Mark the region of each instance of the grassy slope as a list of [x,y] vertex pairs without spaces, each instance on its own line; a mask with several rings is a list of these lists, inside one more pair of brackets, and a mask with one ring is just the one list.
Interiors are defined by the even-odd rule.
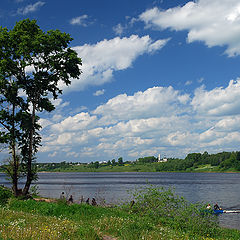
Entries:
[[[96,169],[97,168],[90,168],[86,165],[72,166],[67,167],[69,168],[57,168],[51,171],[52,172],[156,172],[156,170],[157,166],[162,163],[150,163],[146,164],[127,164],[123,166],[102,166]],[[206,165],[202,165],[192,169],[192,168],[188,170],[182,172],[240,172],[233,169],[229,169],[224,171],[219,169],[217,166],[212,166],[208,164]]]
[[122,166],[106,166],[97,168],[90,168],[84,165],[76,166],[69,166],[69,168],[63,168],[65,169],[59,168],[57,168],[52,171],[55,172],[154,172],[156,171],[155,166],[154,164],[130,164],[132,165]]
[[101,239],[104,235],[116,237],[120,240],[121,239],[129,240],[146,239],[158,240],[163,239],[183,239],[187,240],[202,239],[217,239],[222,240],[233,239],[240,239],[240,232],[236,230],[226,230],[220,229],[212,235],[207,234],[200,236],[197,234],[193,234],[189,231],[183,231],[174,229],[170,226],[164,223],[164,219],[154,220],[150,217],[137,214],[117,208],[95,207],[83,204],[79,205],[75,204],[71,205],[41,202],[36,202],[32,200],[25,201],[11,200],[8,208],[0,208],[0,239],[77,239],[86,240]]

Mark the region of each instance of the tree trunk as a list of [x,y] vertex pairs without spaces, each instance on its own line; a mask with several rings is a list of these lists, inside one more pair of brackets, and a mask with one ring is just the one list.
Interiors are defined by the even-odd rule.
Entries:
[[[17,160],[16,151],[16,147],[15,130],[15,119],[14,121],[15,113],[15,104],[13,104],[12,115],[12,135],[11,133],[12,141],[11,146],[13,166],[12,181],[12,188],[14,196],[17,197],[18,195],[18,168],[19,166]],[[10,162],[9,164],[11,164]]]
[[14,196],[17,197],[18,195],[18,167],[16,162],[16,158],[15,145],[12,145],[12,153],[13,167],[12,182],[12,188]]
[[33,154],[33,140],[34,132],[35,126],[34,128],[35,122],[35,110],[36,106],[34,102],[33,102],[32,119],[32,124],[31,129],[29,135],[29,146],[28,151],[27,168],[27,177],[25,185],[23,191],[23,196],[26,196],[29,192],[30,186],[32,182],[33,178],[32,166]]

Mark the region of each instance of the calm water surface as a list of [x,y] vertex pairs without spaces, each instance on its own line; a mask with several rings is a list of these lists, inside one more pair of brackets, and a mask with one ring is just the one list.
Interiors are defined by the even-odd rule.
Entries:
[[[227,209],[233,208],[236,209],[240,209],[240,174],[236,173],[39,173],[39,179],[37,183],[39,187],[40,194],[43,196],[48,197],[58,198],[63,190],[68,195],[72,194],[74,199],[78,201],[81,196],[85,198],[90,198],[94,197],[99,200],[104,199],[108,202],[116,203],[116,201],[127,200],[131,200],[131,192],[136,188],[142,187],[151,184],[166,187],[173,187],[178,195],[185,197],[188,201],[195,202],[208,202],[212,204],[218,203],[222,208]],[[223,226],[233,228],[240,229],[240,214],[221,214],[219,217],[220,224]],[[8,185],[3,174],[0,174],[0,184]]]

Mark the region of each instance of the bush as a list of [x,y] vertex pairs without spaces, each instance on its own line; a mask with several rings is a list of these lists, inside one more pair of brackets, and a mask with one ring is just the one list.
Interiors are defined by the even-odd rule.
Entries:
[[219,228],[216,217],[211,213],[206,211],[206,205],[202,204],[193,204],[188,202],[182,197],[177,196],[172,189],[165,189],[161,187],[156,187],[151,186],[138,190],[134,193],[135,203],[132,207],[128,208],[131,212],[136,214],[150,217],[156,223],[160,223],[181,231],[190,233],[188,235],[203,235],[214,236],[215,233],[218,227]]
[[9,188],[2,186],[0,186],[0,205],[4,205],[9,201],[7,200],[13,196],[12,193],[12,192]]

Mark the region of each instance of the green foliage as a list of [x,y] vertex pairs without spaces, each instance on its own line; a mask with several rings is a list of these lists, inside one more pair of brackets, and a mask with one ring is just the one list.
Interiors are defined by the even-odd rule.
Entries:
[[188,202],[182,197],[177,196],[170,188],[167,190],[161,187],[154,187],[150,186],[139,190],[137,190],[133,196],[136,202],[130,209],[131,212],[136,214],[150,217],[155,222],[161,221],[165,224],[179,230],[184,231],[188,231],[190,235],[205,235],[214,236],[215,232],[219,229],[215,216],[205,211],[205,205],[199,204],[193,204]]
[[37,185],[33,185],[32,187],[31,185],[30,191],[30,195],[33,197],[38,197],[39,195],[39,186]]
[[156,157],[152,156],[148,157],[139,158],[138,161],[140,163],[150,163],[157,162],[158,159]]
[[100,165],[98,161],[94,162],[93,166],[94,164],[94,168],[97,168],[95,169],[99,168]]
[[10,189],[3,186],[0,186],[0,205],[5,205],[8,201],[8,199],[12,197],[12,193]]
[[112,166],[115,166],[116,164],[116,160],[114,158],[112,161]]
[[2,165],[3,173],[4,171],[7,176],[7,179],[13,184],[14,174],[16,174],[17,179],[23,178],[25,173],[23,167],[22,160],[21,156],[16,154],[15,159],[14,161],[11,157],[10,157],[4,160],[5,165]]
[[123,159],[124,158],[120,157],[118,159],[118,164],[119,166],[123,166],[124,164]]
[[169,158],[167,162],[161,163],[159,163],[156,167],[156,171],[191,171],[198,170],[199,167],[203,165],[209,165],[214,167],[218,167],[219,168],[214,168],[215,170],[222,171],[227,171],[229,168],[232,172],[233,170],[238,171],[240,171],[240,156],[239,152],[225,152],[214,154],[209,154],[206,152],[202,153],[204,154],[198,153],[194,153],[188,154],[186,158],[185,159]]

